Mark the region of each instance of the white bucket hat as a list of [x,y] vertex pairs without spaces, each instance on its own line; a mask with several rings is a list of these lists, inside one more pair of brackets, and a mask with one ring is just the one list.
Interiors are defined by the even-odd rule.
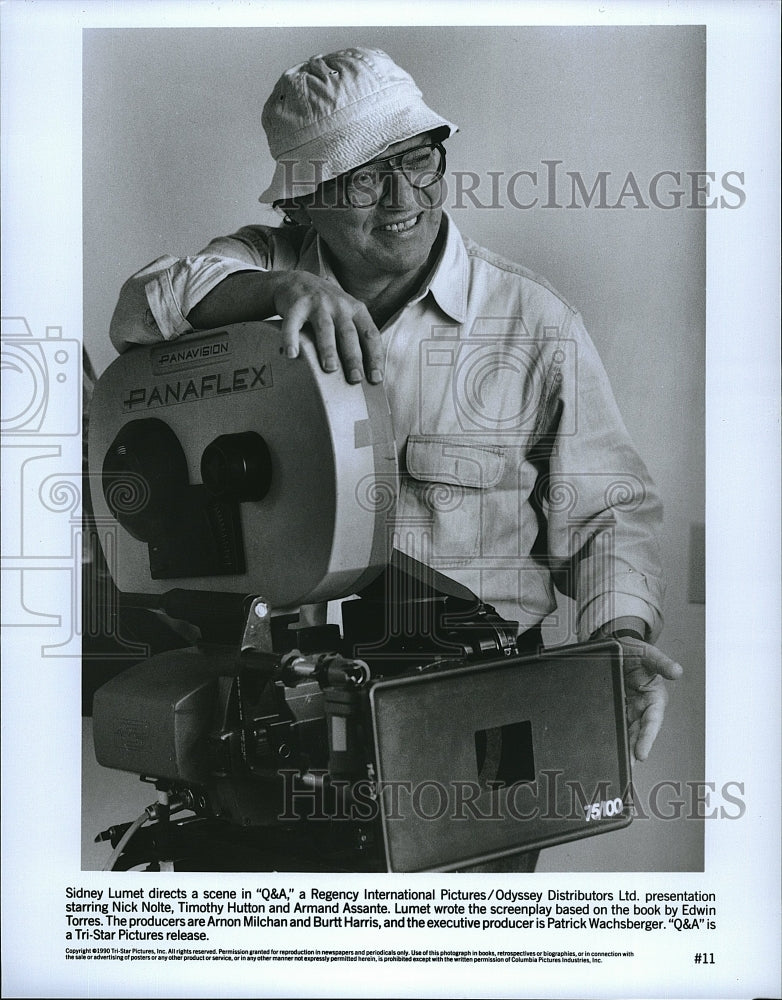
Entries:
[[351,48],[327,55],[317,55],[285,72],[279,80],[264,107],[262,120],[271,153],[277,164],[272,182],[259,198],[262,203],[273,203],[312,193],[323,182],[357,167],[380,155],[393,144],[436,129],[447,129],[450,137],[458,127],[438,115],[425,104],[414,80],[385,53],[379,49]]

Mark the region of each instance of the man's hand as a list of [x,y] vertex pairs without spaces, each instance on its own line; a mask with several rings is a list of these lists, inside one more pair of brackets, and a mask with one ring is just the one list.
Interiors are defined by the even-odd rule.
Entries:
[[336,371],[341,363],[348,381],[352,383],[361,381],[363,370],[370,382],[376,383],[382,381],[384,353],[380,335],[365,304],[354,298],[337,286],[307,272],[291,271],[273,273],[273,297],[276,311],[282,318],[282,333],[287,356],[293,358],[298,355],[300,331],[308,322],[313,332],[321,366],[326,372]]
[[242,271],[230,275],[217,285],[192,309],[187,318],[195,329],[203,330],[230,323],[266,319],[278,315],[282,318],[282,334],[287,357],[298,357],[301,329],[308,323],[312,330],[321,367],[327,372],[337,371],[341,364],[348,382],[360,382],[365,375],[372,384],[382,381],[385,351],[378,331],[366,306],[334,284],[306,271]]
[[665,680],[676,680],[682,676],[684,669],[654,646],[638,639],[625,636],[618,639],[623,649],[624,679],[628,721],[630,750],[635,761],[645,761],[661,727],[668,698],[668,693],[665,684]]

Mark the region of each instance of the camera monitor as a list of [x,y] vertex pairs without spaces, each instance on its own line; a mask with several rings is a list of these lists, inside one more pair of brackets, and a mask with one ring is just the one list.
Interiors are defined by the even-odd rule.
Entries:
[[615,641],[562,648],[529,657],[513,657],[436,673],[380,681],[370,692],[378,766],[379,797],[388,869],[394,871],[446,870],[617,829],[632,822],[626,799],[630,785],[620,647]]

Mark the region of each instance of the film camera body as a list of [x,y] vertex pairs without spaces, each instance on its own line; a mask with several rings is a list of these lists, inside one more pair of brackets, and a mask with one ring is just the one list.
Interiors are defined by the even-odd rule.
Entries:
[[[151,656],[106,683],[94,694],[94,745],[99,764],[138,774],[156,786],[156,800],[134,824],[123,823],[99,835],[113,842],[113,866],[202,870],[448,870],[625,826],[630,822],[630,782],[620,644],[610,641],[542,651],[539,633],[523,633],[457,583],[404,555],[394,546],[397,452],[383,386],[353,385],[320,370],[313,344],[304,339],[299,359],[286,358],[274,323],[244,323],[178,342],[131,350],[114,362],[97,384],[90,417],[89,454],[94,514],[107,562],[124,603],[153,608],[198,627],[202,639],[195,645]],[[341,624],[308,624],[307,606],[341,597]]]

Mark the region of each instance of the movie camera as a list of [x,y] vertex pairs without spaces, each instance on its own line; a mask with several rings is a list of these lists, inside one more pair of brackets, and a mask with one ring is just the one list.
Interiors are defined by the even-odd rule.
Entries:
[[[394,507],[399,481],[397,452],[384,388],[322,373],[313,344],[304,337],[299,358],[286,358],[277,323],[243,323],[171,343],[133,349],[116,360],[97,383],[90,416],[89,457],[93,508],[107,563],[125,605],[153,608],[200,629],[199,643],[157,654],[120,673],[96,692],[93,711],[95,751],[99,764],[137,774],[155,786],[155,800],[138,819],[103,832],[114,848],[111,866],[155,870],[446,871],[628,825],[630,781],[620,644],[610,641],[542,650],[539,630],[523,633],[459,584],[400,551]],[[312,606],[342,599],[339,622],[327,622]]]

